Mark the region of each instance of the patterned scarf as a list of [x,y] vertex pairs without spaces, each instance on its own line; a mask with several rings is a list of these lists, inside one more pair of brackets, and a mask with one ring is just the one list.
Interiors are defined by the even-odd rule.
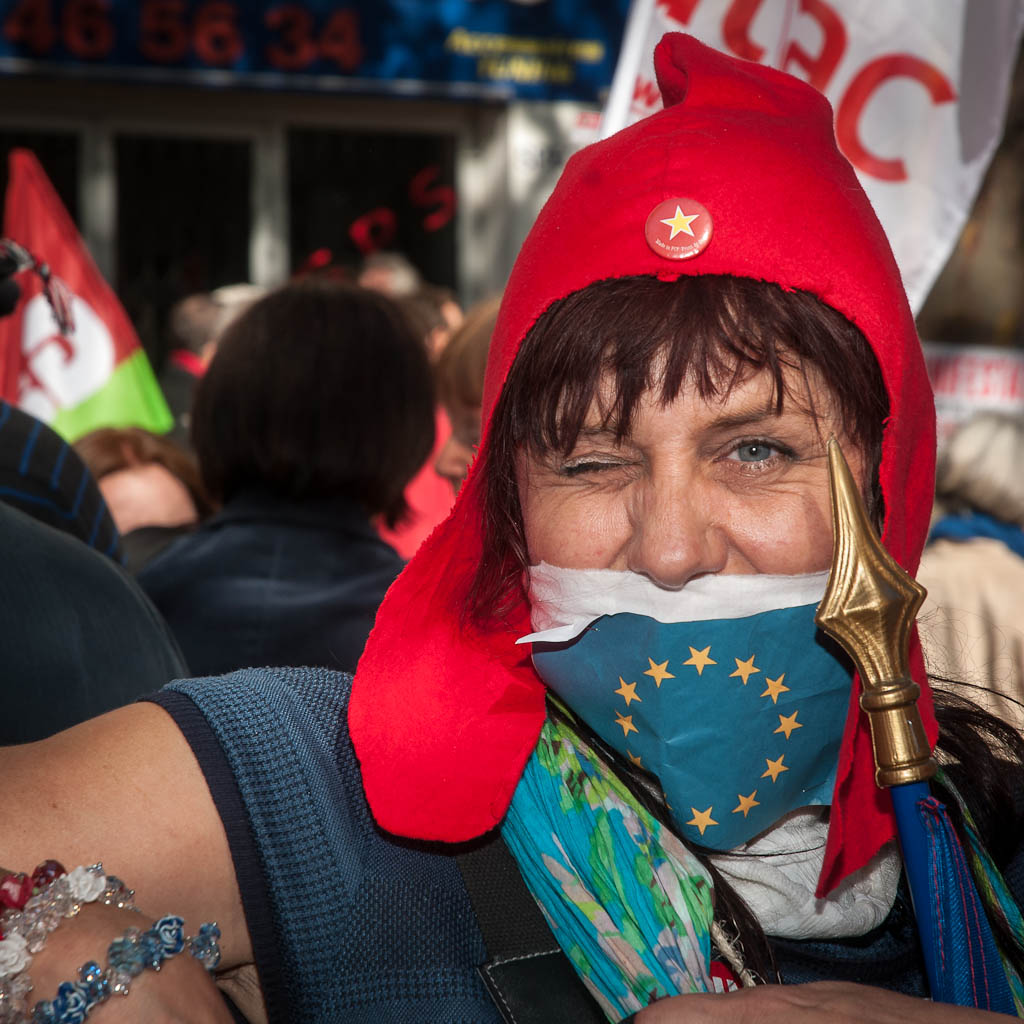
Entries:
[[[710,975],[712,911],[712,882],[705,868],[669,830],[644,810],[607,764],[566,722],[548,719],[516,790],[502,830],[504,838],[562,949],[610,1021],[618,1021],[663,996],[716,990]],[[1024,953],[1024,916],[980,839],[973,818],[948,776],[941,769],[937,778],[958,804],[964,820],[970,868],[990,920],[1000,919],[1008,925],[1018,951]],[[999,950],[1019,1017],[1024,1015],[1024,984],[1003,950]]]
[[602,759],[566,724],[548,719],[516,790],[502,833],[556,938],[610,1021],[618,1021],[662,996],[714,990],[710,975],[712,908],[712,882],[705,868],[670,831],[643,809]]
[[[1001,873],[982,844],[974,820],[963,799],[945,772],[941,768],[936,775],[936,781],[942,784],[954,799],[962,815],[967,841],[965,849],[973,878],[990,922],[1000,921],[1007,926],[1014,938],[1017,955],[1024,954],[1024,916],[1008,887]],[[1018,1017],[1024,1016],[1024,983],[1003,948],[999,948],[1000,956],[1017,1012]]]

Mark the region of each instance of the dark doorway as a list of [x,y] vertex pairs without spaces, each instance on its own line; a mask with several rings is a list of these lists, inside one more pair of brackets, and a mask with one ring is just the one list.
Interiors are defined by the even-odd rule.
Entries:
[[316,250],[328,249],[335,265],[355,270],[369,252],[377,250],[400,251],[415,264],[428,282],[449,287],[455,286],[454,166],[455,142],[451,135],[362,133],[296,129],[289,132],[289,163],[290,241],[293,269],[301,269]]
[[118,184],[117,291],[154,366],[160,367],[165,353],[167,313],[176,300],[192,293],[248,280],[248,255],[250,228],[251,149],[249,142],[127,135],[116,138]]
[[[78,224],[78,194],[79,148],[77,135],[69,133],[58,133],[12,130],[0,131],[0,196],[5,196],[8,180],[8,155],[12,149],[25,148],[33,151],[73,220]],[[37,254],[40,259],[45,259],[47,254]]]

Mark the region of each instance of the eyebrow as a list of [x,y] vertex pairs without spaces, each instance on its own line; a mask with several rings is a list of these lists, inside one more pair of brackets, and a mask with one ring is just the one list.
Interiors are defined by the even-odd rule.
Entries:
[[707,425],[711,429],[728,429],[745,426],[771,420],[777,421],[785,417],[792,410],[785,407],[780,411],[773,404],[768,407],[752,408],[748,410],[742,410],[715,418]]
[[[805,410],[795,409],[790,405],[786,406],[779,412],[773,403],[767,406],[759,405],[716,417],[706,424],[708,430],[727,430],[762,423],[768,420],[777,421],[794,412],[807,415]],[[584,425],[579,432],[579,437],[595,438],[614,437],[616,432],[609,427],[589,426]]]

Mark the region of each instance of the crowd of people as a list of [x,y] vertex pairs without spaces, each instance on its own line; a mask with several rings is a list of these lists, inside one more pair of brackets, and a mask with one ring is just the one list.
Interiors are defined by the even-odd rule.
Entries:
[[[934,497],[934,407],[913,319],[885,235],[834,138],[829,104],[806,83],[670,34],[655,53],[664,110],[573,157],[524,245],[504,293],[465,309],[397,254],[376,254],[353,281],[312,273],[271,291],[241,285],[183,298],[171,315],[172,349],[162,377],[176,422],[169,436],[109,427],[68,444],[20,410],[0,405],[0,525],[6,544],[4,712],[0,717],[0,1024],[102,1020],[439,1022],[974,1021],[1024,1013],[1024,640],[1015,615],[1024,549],[1023,420],[995,416],[967,425],[946,448]],[[955,882],[971,923],[931,922],[965,998],[945,1006],[921,938],[892,808],[876,782],[872,735],[859,702],[859,660],[824,638],[814,619],[834,556],[828,441],[839,442],[870,520],[892,558],[933,593],[907,651],[924,735],[939,768],[930,789],[966,866]]]

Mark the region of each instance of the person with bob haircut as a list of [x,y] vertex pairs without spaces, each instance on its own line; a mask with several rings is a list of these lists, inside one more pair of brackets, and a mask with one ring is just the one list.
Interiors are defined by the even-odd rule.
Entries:
[[[131,882],[146,913],[173,908],[208,955],[214,918],[220,930],[219,984],[249,1021],[449,1022],[454,1021],[819,1022],[992,1020],[986,1009],[929,1002],[889,801],[880,792],[853,666],[813,623],[833,554],[826,444],[836,438],[888,552],[912,573],[925,541],[932,495],[935,413],[913,320],[887,240],[850,166],[836,149],[829,103],[806,83],[670,33],[654,56],[665,109],[574,156],[525,242],[507,286],[488,356],[480,450],[448,519],[428,538],[386,596],[354,678],[328,671],[264,669],[172,684],[149,700],[39,745],[0,753],[7,794],[0,862],[28,870],[43,857],[103,865]],[[992,935],[971,999],[1011,1013],[1021,1004],[1020,819],[1021,737],[986,713],[931,692],[915,634],[909,652],[924,729],[944,769],[939,793],[972,851]],[[119,944],[104,974],[102,952],[138,915],[91,905],[57,929],[30,966],[35,990],[47,1001],[84,961],[83,999],[125,959]],[[102,1006],[108,1019],[228,1020],[197,959],[176,955],[156,977],[142,956],[129,998]],[[968,939],[947,934],[945,956],[960,961]],[[183,925],[163,923],[179,949]]]
[[362,289],[333,282],[307,281],[283,287],[255,303],[226,329],[209,369],[199,383],[192,415],[192,435],[203,484],[223,508],[195,532],[167,548],[139,574],[139,582],[170,624],[194,673],[214,674],[253,665],[311,665],[353,670],[381,599],[404,562],[376,533],[374,518],[395,524],[405,512],[404,488],[432,447],[433,401],[429,365],[418,341],[391,300]]

